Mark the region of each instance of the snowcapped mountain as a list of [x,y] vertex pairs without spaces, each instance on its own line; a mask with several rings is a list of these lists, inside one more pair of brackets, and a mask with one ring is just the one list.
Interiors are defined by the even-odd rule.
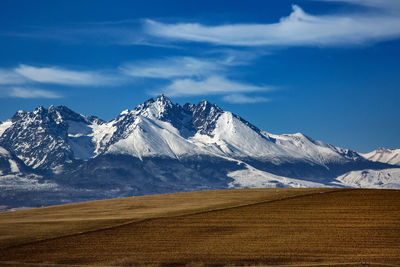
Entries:
[[131,111],[124,111],[115,119],[98,127],[106,130],[100,131],[102,135],[97,134],[96,140],[109,140],[96,146],[102,148],[97,150],[105,153],[126,154],[140,158],[151,156],[164,156],[174,158],[203,154],[238,159],[244,159],[248,158],[269,161],[278,164],[286,162],[301,161],[322,165],[332,163],[340,163],[363,159],[357,153],[335,147],[299,134],[277,136],[260,130],[245,120],[206,101],[202,101],[197,105],[187,104],[182,107],[178,104],[174,104],[162,94],[155,101],[151,99]]
[[400,149],[392,149],[380,148],[371,152],[360,155],[367,159],[371,161],[384,163],[394,165],[398,168],[394,168],[375,170],[368,169],[356,171],[351,171],[338,177],[337,180],[339,184],[345,185],[351,187],[374,188],[400,188]]
[[363,154],[359,154],[361,155],[365,158],[372,161],[386,163],[394,165],[400,165],[400,149],[394,149],[380,148],[378,149],[368,153]]
[[[64,106],[44,108],[40,107],[31,112],[19,111],[9,120],[0,124],[0,145],[8,157],[15,157],[19,169],[33,177],[42,184],[51,185],[53,189],[47,189],[45,205],[49,203],[61,203],[102,198],[181,191],[223,188],[248,187],[358,186],[355,177],[350,184],[348,179],[335,179],[351,172],[367,170],[389,170],[394,167],[392,161],[382,162],[373,161],[353,151],[336,147],[313,139],[300,133],[294,134],[276,135],[265,132],[238,116],[204,100],[196,105],[188,103],[182,106],[161,95],[155,99],[151,99],[131,110],[125,110],[114,119],[106,122],[96,117],[89,117],[76,113]],[[31,196],[30,203],[21,203],[25,206],[43,205],[43,201]],[[8,194],[2,192],[0,200],[9,204]],[[9,164],[7,171],[11,171],[11,164],[7,157],[2,155]],[[386,179],[383,183],[400,184]],[[393,180],[400,179],[395,171]]]
[[91,126],[103,123],[102,121],[94,117],[86,117],[76,113],[64,106],[55,107],[51,105],[48,109],[41,107],[29,112],[19,111],[8,121],[0,125],[2,133],[0,137],[0,144],[12,152],[28,166],[34,169],[49,170],[54,170],[62,166],[67,163],[77,159],[87,159],[94,155],[94,146],[91,139],[88,135],[91,131]]

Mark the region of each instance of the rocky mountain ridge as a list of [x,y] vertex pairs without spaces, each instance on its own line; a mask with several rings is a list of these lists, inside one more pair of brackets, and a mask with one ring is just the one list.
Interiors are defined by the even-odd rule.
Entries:
[[[390,179],[390,187],[400,187],[400,178],[396,169],[400,167],[393,157],[374,156],[386,151],[365,155],[346,149],[340,148],[315,140],[300,133],[294,134],[274,135],[261,130],[244,119],[205,100],[196,105],[188,103],[182,106],[174,103],[163,94],[154,99],[150,99],[133,109],[123,111],[114,119],[107,122],[96,117],[81,115],[64,106],[39,107],[33,111],[19,111],[9,120],[0,124],[0,145],[5,152],[0,155],[0,199],[4,205],[12,207],[19,205],[32,206],[123,196],[194,190],[245,187],[361,186],[366,187],[384,187],[385,179],[375,182],[374,178],[357,184],[357,178],[345,179],[347,173],[372,170],[375,178],[379,172],[394,174],[394,179]],[[5,175],[14,175],[12,181],[25,181],[30,176],[38,186],[15,190],[13,197],[30,196],[30,200],[22,201],[11,200],[9,191],[3,189],[6,180]],[[10,174],[7,155],[18,161],[20,172]]]

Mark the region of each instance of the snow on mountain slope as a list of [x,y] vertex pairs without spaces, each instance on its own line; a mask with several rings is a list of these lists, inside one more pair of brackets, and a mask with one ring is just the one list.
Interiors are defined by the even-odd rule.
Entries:
[[[206,101],[201,101],[198,105],[186,104],[182,107],[178,104],[174,104],[166,97],[162,95],[155,100],[151,99],[140,105],[131,111],[127,110],[122,112],[117,119],[104,124],[100,128],[109,130],[94,135],[93,143],[97,142],[96,151],[116,154],[121,153],[141,158],[147,156],[164,156],[174,158],[187,155],[210,154],[215,156],[230,157],[236,159],[251,158],[278,164],[285,162],[304,161],[314,164],[323,165],[327,163],[340,163],[352,161],[361,158],[356,153],[329,145],[322,142],[313,140],[301,134],[289,135],[272,135],[262,131],[238,116],[225,111]],[[106,140],[100,145],[98,140]]]
[[7,150],[0,146],[0,156],[3,157],[9,157],[10,155],[10,154]]
[[188,104],[183,107],[178,104],[173,104],[165,95],[160,95],[155,100],[151,99],[140,105],[131,111],[127,110],[122,112],[116,119],[107,123],[107,127],[114,129],[105,145],[103,152],[117,154],[119,153],[132,155],[139,158],[159,156],[163,157],[178,158],[182,156],[203,155],[214,154],[216,151],[223,155],[218,149],[207,149],[203,146],[196,144],[191,137],[198,132],[208,133],[213,128],[213,124],[218,111],[223,112],[218,108],[205,101],[200,102],[198,106]]
[[[271,166],[276,174],[281,174],[276,166],[294,166],[299,163],[302,169],[315,165],[327,170],[333,165],[344,165],[365,159],[354,152],[314,140],[302,134],[273,135],[263,131],[238,116],[204,100],[197,104],[186,104],[182,106],[173,103],[163,94],[154,99],[150,99],[132,110],[126,110],[113,120],[106,122],[94,117],[89,117],[76,113],[64,106],[44,108],[40,107],[30,112],[18,111],[11,120],[0,125],[3,133],[0,137],[0,145],[5,146],[29,166],[41,169],[51,169],[59,173],[66,163],[72,163],[77,160],[87,160],[103,154],[122,154],[129,155],[142,159],[146,157],[166,157],[174,159],[198,155],[214,156],[239,160],[257,161],[275,165],[264,165],[263,170],[268,171]],[[284,172],[284,176],[301,177],[305,172],[293,171]]]
[[11,174],[20,173],[20,169],[18,165],[19,165],[16,161],[12,156],[11,153],[4,148],[0,146],[0,175],[7,174]]
[[362,154],[361,155],[365,158],[369,160],[379,162],[386,163],[394,165],[400,165],[400,149],[392,149],[380,148],[378,149],[368,153]]
[[0,137],[4,132],[5,130],[9,128],[12,124],[11,120],[8,120],[2,123],[0,121]]
[[131,110],[125,110],[114,119],[107,122],[77,113],[64,106],[39,107],[31,112],[18,111],[10,120],[0,124],[0,200],[10,206],[36,206],[115,197],[194,190],[251,187],[311,187],[332,186],[399,187],[400,169],[387,169],[394,166],[385,163],[398,164],[398,150],[383,150],[361,156],[355,152],[330,145],[310,138],[300,133],[276,135],[265,132],[238,116],[204,100],[196,104],[175,105],[163,94],[154,99],[150,99]]
[[175,158],[179,158],[180,156],[198,154],[204,154],[205,151],[201,151],[201,149],[181,136],[180,135],[178,130],[169,123],[158,120],[152,120],[139,115],[131,125],[130,134],[110,146],[107,151],[108,153],[121,154],[128,154],[139,158],[157,156]]
[[352,171],[340,176],[335,180],[339,181],[335,184],[351,187],[362,188],[379,188],[396,189],[400,189],[400,168],[393,168],[395,169],[371,170]]
[[314,140],[300,133],[292,134],[275,135],[266,133],[264,133],[268,136],[274,139],[276,144],[282,147],[291,155],[297,155],[302,158],[323,166],[327,163],[342,163],[347,161],[351,161],[359,159],[360,157],[357,153],[344,149],[332,146],[321,141]]
[[310,187],[327,187],[327,185],[319,183],[285,177],[276,175],[263,171],[257,169],[245,163],[247,169],[239,170],[228,173],[228,176],[235,180],[229,183],[229,188],[266,188],[289,187],[299,188]]
[[94,154],[97,155],[101,154],[106,149],[107,145],[110,141],[110,140],[117,129],[113,122],[107,123],[101,123],[95,122],[90,125],[92,132],[87,136],[91,136],[92,142],[94,146]]
[[91,125],[95,123],[102,123],[99,119],[78,114],[64,106],[50,106],[49,108],[39,107],[33,111],[28,112],[22,111],[18,111],[11,120],[1,124],[0,144],[11,151],[29,167],[41,169],[58,169],[67,162],[71,162],[76,159],[87,159],[93,156],[95,148],[91,135],[93,131]]
[[341,149],[307,137],[301,134],[287,135],[274,135],[264,132],[238,116],[204,100],[196,105],[186,103],[183,107],[178,104],[174,104],[165,95],[160,95],[155,100],[150,99],[132,110],[123,111],[117,118],[108,122],[104,122],[99,119],[78,114],[63,106],[56,107],[52,106],[47,109],[40,107],[31,112],[19,111],[11,120],[0,125],[3,133],[0,137],[0,144],[6,145],[10,149],[29,166],[36,168],[47,168],[58,169],[66,162],[72,162],[76,160],[86,160],[104,153],[125,154],[140,158],[157,156],[175,158],[197,155],[208,155],[226,157],[237,159],[249,158],[269,162],[276,165],[289,162],[291,163],[299,161],[323,166],[330,163],[342,163],[356,160],[360,157],[354,152]]
[[85,121],[86,120],[80,121],[66,120],[65,122],[68,126],[67,133],[68,131],[68,143],[70,147],[73,152],[75,159],[87,159],[95,155],[94,151],[95,147],[90,136],[93,132],[92,126]]
[[361,158],[357,153],[347,150],[335,147],[319,141],[314,140],[300,133],[291,135],[273,135],[263,131],[236,115],[226,111],[220,110],[215,118],[214,128],[206,134],[202,134],[201,132],[197,132],[193,139],[196,142],[206,144],[209,146],[216,146],[212,151],[220,150],[226,156],[231,156],[235,158],[241,158],[248,157],[265,160],[267,159],[272,162],[278,164],[287,161],[299,160],[312,162],[322,165],[326,163],[352,161]]
[[249,157],[263,159],[267,158],[273,161],[278,161],[282,158],[289,157],[295,157],[298,155],[289,155],[288,152],[283,149],[264,136],[255,131],[250,127],[242,122],[239,118],[235,116],[230,112],[223,112],[218,118],[216,122],[215,128],[211,133],[211,135],[207,135],[198,133],[192,138],[193,142],[207,146],[209,150],[213,151],[218,154],[239,159]]
[[194,128],[192,122],[193,117],[191,112],[178,104],[173,104],[170,99],[163,95],[159,95],[155,100],[151,99],[147,100],[146,102],[136,107],[133,111],[129,112],[132,117],[140,116],[145,117],[152,120],[158,120],[170,123],[172,126],[178,130],[180,135],[185,138],[193,134]]

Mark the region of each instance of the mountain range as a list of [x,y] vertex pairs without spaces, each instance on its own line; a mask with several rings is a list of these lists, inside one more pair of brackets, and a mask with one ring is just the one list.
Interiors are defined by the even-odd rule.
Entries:
[[3,209],[43,206],[89,200],[138,195],[185,191],[230,188],[269,187],[324,187],[328,186],[343,187],[400,188],[400,149],[381,149],[365,154],[337,147],[311,138],[300,133],[277,135],[263,131],[239,116],[224,110],[216,105],[204,100],[196,105],[188,103],[182,106],[172,102],[163,94],[154,99],[150,99],[131,110],[122,111],[116,118],[107,122],[96,117],[79,114],[64,106],[39,107],[32,111],[18,111],[11,119],[0,124],[0,204]]

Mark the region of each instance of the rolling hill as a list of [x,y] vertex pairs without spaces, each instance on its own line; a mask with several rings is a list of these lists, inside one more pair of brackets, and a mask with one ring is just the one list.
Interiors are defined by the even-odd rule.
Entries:
[[2,235],[0,255],[1,264],[13,266],[22,262],[29,263],[129,266],[152,264],[160,265],[211,264],[226,265],[271,264],[275,265],[294,264],[320,264],[363,263],[400,264],[400,190],[330,189],[246,189],[241,190],[222,190],[161,195],[98,201],[2,213],[0,222]]

